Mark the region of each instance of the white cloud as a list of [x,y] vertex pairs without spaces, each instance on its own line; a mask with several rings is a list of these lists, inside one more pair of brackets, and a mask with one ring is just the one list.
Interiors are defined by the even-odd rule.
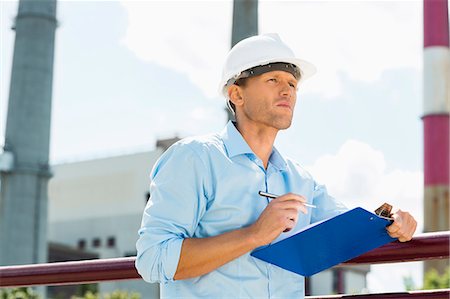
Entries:
[[146,61],[155,63],[175,70],[179,72],[186,73],[191,81],[202,89],[208,97],[217,96],[221,67],[225,56],[230,46],[231,37],[231,13],[232,7],[230,1],[216,1],[212,2],[200,1],[121,1],[128,13],[129,24],[123,43],[140,58]]
[[394,208],[399,208],[410,211],[418,221],[421,228],[423,223],[422,210],[423,186],[423,176],[422,172],[409,172],[396,169],[388,171],[383,153],[374,149],[370,145],[354,140],[347,140],[335,155],[326,155],[317,159],[313,166],[307,167],[311,172],[316,180],[326,185],[330,193],[337,198],[342,199],[349,207],[356,206],[362,206],[368,209],[373,210],[384,202],[392,204]]
[[[373,210],[386,201],[396,208],[409,211],[417,219],[419,226],[416,233],[421,232],[423,225],[423,212],[422,208],[423,192],[423,174],[419,172],[409,172],[396,169],[389,171],[385,161],[383,153],[374,149],[370,145],[354,140],[349,140],[343,144],[335,155],[327,155],[319,158],[311,167],[307,167],[318,182],[326,184],[330,194],[340,199],[350,207],[361,206],[369,210]],[[420,283],[422,279],[422,262],[417,263],[402,263],[379,265],[372,266],[368,279],[369,292],[382,292],[403,291],[403,277],[411,275],[416,283]]]
[[311,168],[311,170],[317,180],[321,182],[325,182],[329,190],[338,198],[345,198],[356,203],[364,198],[368,198],[373,196],[379,184],[386,166],[382,153],[373,149],[367,144],[352,140],[348,140],[340,149],[336,155],[328,155],[320,157]]
[[221,102],[216,103],[212,102],[211,104],[192,107],[187,111],[184,112],[180,111],[179,116],[181,132],[183,136],[187,136],[192,135],[192,132],[195,132],[195,135],[199,135],[208,134],[215,131],[220,131],[226,121],[226,114],[224,111],[224,107]]
[[[289,2],[282,4],[272,1],[265,1],[261,3],[260,14],[261,31],[276,31],[282,33],[286,40],[296,51],[298,55],[303,55],[317,66],[318,70],[317,77],[306,85],[307,90],[319,93],[327,97],[333,97],[338,95],[342,92],[339,80],[339,72],[345,73],[353,80],[375,81],[385,69],[406,67],[420,68],[420,55],[422,50],[421,9],[420,2],[398,3],[384,2],[380,1],[374,2],[340,1],[328,2],[305,2],[295,3]],[[396,11],[392,8],[402,8]]]
[[[299,56],[311,61],[318,67],[319,71],[315,78],[303,86],[305,91],[318,93],[325,97],[332,98],[342,93],[339,75],[343,72],[353,79],[368,81],[374,81],[387,69],[406,67],[421,68],[422,34],[421,24],[422,7],[420,2],[357,2],[337,1],[329,2],[259,1],[259,16],[260,32],[279,32],[284,40],[290,45]],[[141,59],[159,64],[187,74],[192,82],[200,87],[209,98],[216,95],[223,60],[229,48],[231,37],[232,1],[121,1],[128,13],[129,25],[123,43]]]

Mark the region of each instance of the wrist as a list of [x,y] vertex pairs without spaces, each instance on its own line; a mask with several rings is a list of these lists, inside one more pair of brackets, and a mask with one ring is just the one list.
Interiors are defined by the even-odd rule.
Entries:
[[246,243],[250,245],[251,249],[252,250],[256,248],[264,245],[263,243],[258,236],[257,232],[256,231],[253,227],[253,225],[252,225],[242,229]]

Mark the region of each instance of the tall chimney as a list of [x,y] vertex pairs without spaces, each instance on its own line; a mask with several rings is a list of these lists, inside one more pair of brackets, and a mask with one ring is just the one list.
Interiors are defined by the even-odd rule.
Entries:
[[10,265],[47,262],[47,241],[46,237],[47,217],[47,183],[51,175],[49,168],[49,152],[51,109],[55,30],[57,26],[56,13],[56,0],[20,0],[18,12],[13,28],[16,32],[12,67],[4,151],[0,170],[1,176],[0,213],[0,265]]
[[[424,139],[424,232],[449,230],[450,199],[449,192],[449,158],[450,154],[449,147],[449,114],[450,110],[449,91],[450,67],[448,5],[447,0],[424,0],[424,88],[423,111]],[[437,261],[428,261],[424,263],[424,271],[434,268],[441,273],[449,265],[448,261],[441,260]]]
[[[232,32],[231,47],[243,39],[258,34],[258,0],[233,0],[233,15]],[[228,108],[225,108],[228,114],[228,120],[234,120],[234,116]]]

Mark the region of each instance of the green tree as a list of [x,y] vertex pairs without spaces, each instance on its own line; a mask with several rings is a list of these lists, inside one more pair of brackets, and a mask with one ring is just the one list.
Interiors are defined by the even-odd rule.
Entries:
[[90,284],[86,284],[78,285],[76,293],[76,295],[83,297],[82,296],[85,294],[89,292],[94,294],[97,293],[98,293],[98,285],[97,283],[94,283]]
[[40,299],[40,296],[34,291],[30,288],[26,288],[22,287],[23,288],[5,289],[1,289],[0,292],[0,298],[3,299]]
[[76,296],[72,296],[71,299],[139,299],[141,298],[140,294],[135,292],[129,293],[125,291],[117,290],[116,290],[111,293],[100,294],[89,291],[86,292],[83,297]]
[[437,289],[450,288],[450,267],[447,267],[446,271],[441,275],[434,269],[429,270],[425,275],[424,280],[424,284],[423,289],[427,290],[430,289]]
[[140,299],[140,294],[139,294],[135,292],[128,294],[128,292],[126,292],[117,290],[110,294],[105,294],[104,299]]

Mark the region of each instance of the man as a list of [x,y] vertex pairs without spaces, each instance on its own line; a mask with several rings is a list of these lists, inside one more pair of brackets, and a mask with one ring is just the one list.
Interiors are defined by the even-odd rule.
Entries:
[[[294,233],[307,225],[339,214],[347,210],[343,205],[327,194],[326,188],[318,184],[299,164],[282,156],[273,146],[278,131],[289,128],[292,120],[298,84],[315,72],[314,67],[305,61],[295,58],[294,53],[275,33],[248,38],[236,44],[230,52],[225,63],[221,88],[236,117],[236,123],[230,122],[221,133],[200,137],[184,139],[170,147],[155,165],[151,175],[150,199],[144,213],[138,241],[136,267],[145,281],[161,283],[161,297],[174,298],[304,298],[304,277],[249,256],[252,250],[275,241],[283,234]],[[415,230],[416,222],[408,213],[397,211],[394,216],[395,222],[387,228],[390,235],[402,241],[410,240]],[[282,195],[272,200],[259,196],[259,190]],[[316,209],[306,208],[305,203],[317,205]]]

